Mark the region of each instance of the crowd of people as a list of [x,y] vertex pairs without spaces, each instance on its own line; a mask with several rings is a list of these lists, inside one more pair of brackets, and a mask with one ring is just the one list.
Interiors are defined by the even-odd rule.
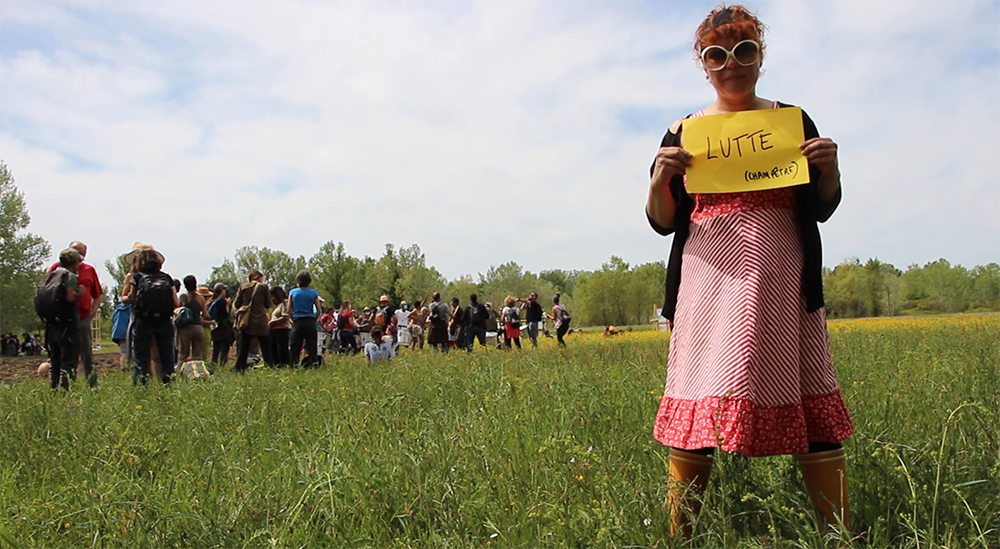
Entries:
[[[151,377],[168,384],[178,367],[195,360],[227,367],[235,345],[234,371],[243,372],[255,365],[319,367],[325,353],[348,355],[363,353],[369,363],[391,360],[404,348],[419,350],[426,345],[443,353],[456,348],[471,353],[476,344],[486,348],[491,338],[499,349],[521,348],[521,331],[525,331],[532,346],[537,347],[539,336],[553,337],[544,323],[553,321],[557,342],[563,347],[572,320],[558,293],[553,297],[551,311],[543,309],[534,291],[524,298],[508,296],[501,310],[471,294],[465,307],[457,296],[445,302],[437,291],[428,302],[390,304],[389,296],[381,295],[377,304],[356,309],[348,299],[331,307],[312,286],[311,274],[304,270],[298,273],[294,288],[266,285],[264,273],[252,269],[245,282],[232,289],[219,282],[211,288],[200,286],[192,274],[178,281],[163,271],[164,256],[151,245],[137,242],[124,258],[130,267],[115,298],[111,338],[120,348],[122,369],[131,369],[134,384],[146,384]],[[81,361],[91,387],[97,386],[97,373],[93,363],[89,326],[101,290],[93,267],[85,263],[86,245],[74,241],[60,256],[39,288],[52,287],[55,313],[38,312],[46,323],[46,344],[50,352],[50,375],[52,387],[67,387]],[[212,348],[209,360],[206,353],[208,341]]]
[[20,340],[17,335],[11,333],[2,334],[2,340],[0,340],[0,355],[12,357],[17,356],[35,356],[40,355],[46,350],[39,337],[34,334],[23,333]]

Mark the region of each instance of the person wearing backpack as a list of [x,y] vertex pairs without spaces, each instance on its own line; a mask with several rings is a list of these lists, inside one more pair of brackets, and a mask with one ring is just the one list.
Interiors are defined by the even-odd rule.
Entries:
[[134,359],[133,370],[133,385],[141,383],[145,385],[148,381],[148,370],[151,358],[151,348],[154,342],[159,355],[160,369],[160,380],[165,384],[169,383],[174,370],[174,325],[172,320],[174,311],[179,305],[177,293],[173,285],[173,278],[162,271],[164,256],[151,247],[140,249],[135,257],[135,268],[137,272],[132,276],[130,284],[126,286],[122,301],[133,306],[134,316],[131,332]]
[[212,322],[207,310],[207,306],[204,293],[211,295],[207,288],[198,288],[196,278],[192,275],[186,275],[182,281],[187,292],[180,296],[180,306],[174,320],[177,331],[178,349],[178,365],[191,360],[204,360],[204,331]]
[[430,313],[430,333],[427,339],[431,347],[444,353],[448,353],[448,327],[451,316],[451,311],[447,303],[441,302],[441,297],[439,292],[432,293],[432,302],[429,307]]
[[388,295],[382,295],[379,299],[379,304],[375,309],[373,314],[372,321],[373,324],[382,328],[383,334],[391,334],[392,324],[392,311],[389,300]]
[[558,293],[553,296],[553,306],[551,315],[545,315],[553,321],[556,328],[556,335],[559,346],[566,347],[564,337],[570,328],[571,317],[566,307],[560,304],[560,299],[561,295]]
[[[81,260],[77,274],[77,279],[83,293],[76,303],[80,320],[79,339],[79,361],[83,366],[84,374],[88,381],[88,385],[92,388],[97,387],[98,373],[94,365],[93,356],[91,328],[94,314],[99,307],[103,291],[96,270],[90,265],[85,262],[88,248],[83,242],[73,241],[68,245],[68,249],[74,249],[80,254]],[[52,272],[59,267],[61,263],[57,262],[49,267],[48,272]],[[70,377],[75,380],[76,376],[75,368]]]
[[231,347],[235,339],[235,333],[232,323],[229,307],[230,301],[227,295],[227,286],[220,282],[213,285],[212,298],[208,306],[208,313],[211,320],[215,322],[215,327],[211,330],[212,348],[212,363],[222,366],[227,364]]
[[270,351],[268,307],[270,296],[268,288],[264,281],[264,274],[254,268],[248,275],[248,282],[241,284],[233,305],[234,309],[235,325],[239,333],[237,356],[234,370],[241,373],[245,372],[248,368],[251,339],[256,337],[264,363],[269,365],[273,364]]
[[519,316],[520,310],[516,305],[516,298],[512,296],[508,296],[505,300],[505,306],[502,310],[502,315],[504,326],[504,348],[511,349],[511,341],[513,341],[518,349],[521,350],[520,335],[520,321]]
[[78,300],[85,295],[85,290],[81,288],[77,276],[82,259],[80,254],[76,249],[68,248],[60,252],[58,267],[48,273],[39,285],[35,300],[36,311],[45,324],[45,341],[49,350],[50,376],[51,388],[61,387],[68,389],[69,381],[76,369],[78,360],[80,323],[77,305]]
[[477,338],[481,346],[486,347],[486,342],[487,322],[489,318],[489,312],[483,304],[479,303],[477,294],[470,294],[470,305],[465,309],[466,325],[466,349],[470,354],[473,350],[474,344]]

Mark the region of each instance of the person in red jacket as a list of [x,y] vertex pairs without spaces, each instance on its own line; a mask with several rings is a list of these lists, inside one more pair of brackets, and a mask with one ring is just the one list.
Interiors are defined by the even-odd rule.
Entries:
[[[81,261],[77,275],[79,287],[82,293],[76,303],[79,315],[79,358],[83,365],[85,375],[91,388],[96,388],[98,381],[98,372],[94,365],[92,345],[91,328],[94,313],[98,310],[103,292],[96,270],[90,265],[82,261],[86,256],[88,249],[85,243],[78,241],[72,241],[68,247],[77,251],[81,257]],[[46,272],[51,272],[60,266],[60,262],[56,261]],[[75,381],[76,377],[75,367],[70,373],[70,377]]]

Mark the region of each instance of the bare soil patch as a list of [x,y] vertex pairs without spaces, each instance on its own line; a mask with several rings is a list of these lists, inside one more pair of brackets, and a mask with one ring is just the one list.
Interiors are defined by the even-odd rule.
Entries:
[[[36,371],[39,364],[48,360],[46,355],[34,356],[0,357],[0,382],[15,383],[36,376]],[[94,355],[95,365],[101,375],[121,371],[119,367],[119,352],[101,352]],[[82,375],[82,366],[78,366],[78,375]]]

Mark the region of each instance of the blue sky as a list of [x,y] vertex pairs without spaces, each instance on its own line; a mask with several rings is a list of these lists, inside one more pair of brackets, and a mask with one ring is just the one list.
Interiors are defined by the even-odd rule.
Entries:
[[[203,277],[241,245],[266,246],[309,257],[327,240],[341,240],[352,256],[381,255],[385,243],[420,245],[430,262],[451,279],[512,260],[533,271],[553,268],[596,269],[613,254],[635,263],[666,259],[670,241],[650,231],[643,215],[649,165],[663,132],[673,120],[711,103],[713,94],[689,49],[695,27],[715,3],[667,1],[294,2],[173,0],[162,2],[0,0],[0,153],[27,197],[35,231],[58,249],[74,238],[88,242],[92,264],[122,253],[135,241],[151,242],[166,254],[168,272]],[[823,228],[825,264],[834,265],[849,256],[876,257],[902,267],[943,257],[968,266],[1000,260],[1000,189],[995,160],[1000,144],[1000,2],[815,2],[786,0],[748,4],[770,27],[759,95],[802,106],[840,147],[845,202]]]

